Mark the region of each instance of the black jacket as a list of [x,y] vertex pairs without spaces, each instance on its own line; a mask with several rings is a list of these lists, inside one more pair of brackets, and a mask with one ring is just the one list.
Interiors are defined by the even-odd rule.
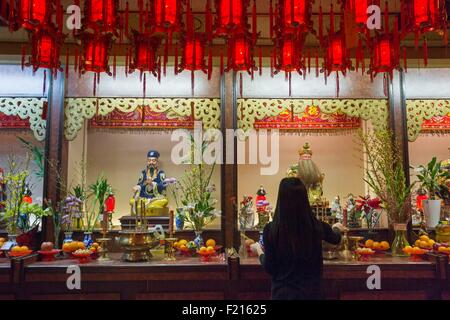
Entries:
[[294,263],[287,263],[277,255],[275,244],[271,243],[269,235],[272,224],[268,223],[264,229],[263,237],[265,253],[260,256],[260,260],[266,272],[272,276],[272,299],[277,300],[311,300],[322,299],[322,279],[323,269],[322,240],[332,244],[339,244],[341,240],[341,236],[339,230],[333,231],[330,225],[315,219],[318,238],[314,243],[313,254],[311,258],[307,260],[301,258],[293,259]]

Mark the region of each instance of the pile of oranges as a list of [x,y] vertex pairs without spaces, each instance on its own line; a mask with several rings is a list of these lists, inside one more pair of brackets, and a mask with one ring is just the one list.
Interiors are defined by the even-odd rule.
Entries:
[[428,251],[417,246],[412,247],[410,246],[406,246],[403,250],[405,253],[413,255],[422,255]]
[[81,249],[81,250],[85,250],[86,249],[84,243],[80,241],[71,241],[73,242],[68,242],[64,243],[62,248],[63,252],[69,253],[74,252]]
[[12,253],[17,254],[21,254],[29,252],[31,250],[26,246],[20,246],[16,245],[18,246],[14,246],[11,250]]
[[445,254],[450,255],[450,247],[440,246],[437,248],[437,252],[440,253],[441,253]]
[[427,235],[422,235],[415,243],[415,247],[418,247],[422,249],[426,249],[428,250],[432,249],[435,242],[432,238],[431,240]]
[[[200,248],[199,248],[198,252],[201,254],[211,254],[215,253],[216,243],[217,242],[213,239],[208,239],[205,244],[205,245]],[[193,249],[192,247],[193,243],[188,241],[184,239],[182,239],[177,242],[174,243],[174,247],[183,253],[187,253]],[[195,247],[194,250],[195,252]]]
[[389,242],[385,241],[377,242],[371,239],[368,239],[365,243],[365,247],[377,251],[386,251],[390,249],[390,245]]

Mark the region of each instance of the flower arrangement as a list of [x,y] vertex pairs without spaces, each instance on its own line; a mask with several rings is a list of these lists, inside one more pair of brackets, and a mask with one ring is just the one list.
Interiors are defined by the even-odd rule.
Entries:
[[265,225],[271,221],[273,213],[273,208],[270,203],[266,200],[261,200],[257,201],[256,206],[258,217],[258,228],[260,229],[264,229]]
[[378,198],[371,198],[369,194],[366,196],[360,196],[356,201],[357,205],[356,208],[357,212],[359,212],[361,217],[365,219],[367,225],[368,231],[373,231],[379,221],[381,214],[381,200]]
[[437,157],[433,157],[431,161],[425,166],[422,165],[417,168],[419,173],[418,172],[417,177],[421,184],[421,187],[427,191],[428,195],[431,200],[443,199],[448,198],[448,187],[446,183],[450,178],[450,172],[444,169],[445,167],[442,166],[441,162],[437,161]]
[[391,224],[406,223],[410,220],[411,206],[411,195],[414,184],[408,186],[406,182],[406,174],[400,156],[398,144],[392,131],[390,130],[382,130],[366,134],[361,131],[359,133],[360,140],[363,148],[363,152],[367,158],[367,168],[365,173],[366,177],[364,180],[379,198],[388,215]]
[[88,191],[89,193],[86,197],[86,201],[90,199],[91,203],[90,210],[86,210],[85,215],[85,224],[87,232],[91,232],[94,230],[95,224],[99,221],[99,217],[104,213],[105,209],[105,201],[109,193],[112,188],[108,181],[105,177],[101,176],[100,175],[94,183],[89,186]]

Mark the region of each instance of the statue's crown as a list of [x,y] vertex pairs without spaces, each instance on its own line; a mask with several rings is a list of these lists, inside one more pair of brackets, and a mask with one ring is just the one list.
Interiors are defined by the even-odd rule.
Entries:
[[307,155],[311,155],[313,154],[311,149],[309,145],[309,143],[306,143],[303,147],[303,148],[299,150],[299,154],[300,156]]

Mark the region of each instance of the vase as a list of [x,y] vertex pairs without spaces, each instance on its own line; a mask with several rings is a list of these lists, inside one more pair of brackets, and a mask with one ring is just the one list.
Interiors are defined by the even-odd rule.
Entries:
[[442,201],[440,200],[424,200],[422,201],[423,205],[423,209],[425,217],[426,223],[426,227],[429,228],[434,228],[439,224],[440,220],[441,207]]
[[204,246],[204,241],[202,235],[203,231],[194,231],[195,233],[195,237],[194,242],[197,248],[200,248]]
[[246,239],[245,232],[241,232],[240,235],[241,242],[240,240],[240,242],[239,255],[241,259],[245,259],[249,256],[246,243]]
[[175,222],[176,230],[179,231],[183,230],[184,228],[184,222],[185,224],[184,218],[182,214],[183,209],[182,208],[178,208],[176,209],[177,213],[176,215]]
[[73,237],[73,232],[64,232],[64,237],[63,244],[66,243],[74,242],[73,241],[72,235]]
[[409,245],[406,234],[407,232],[407,224],[394,224],[394,232],[395,236],[393,241],[391,247],[392,256],[397,257],[404,257],[409,256],[403,250],[406,246],[410,246]]
[[85,232],[84,234],[84,238],[83,242],[86,248],[90,248],[93,243],[92,234],[92,232]]

